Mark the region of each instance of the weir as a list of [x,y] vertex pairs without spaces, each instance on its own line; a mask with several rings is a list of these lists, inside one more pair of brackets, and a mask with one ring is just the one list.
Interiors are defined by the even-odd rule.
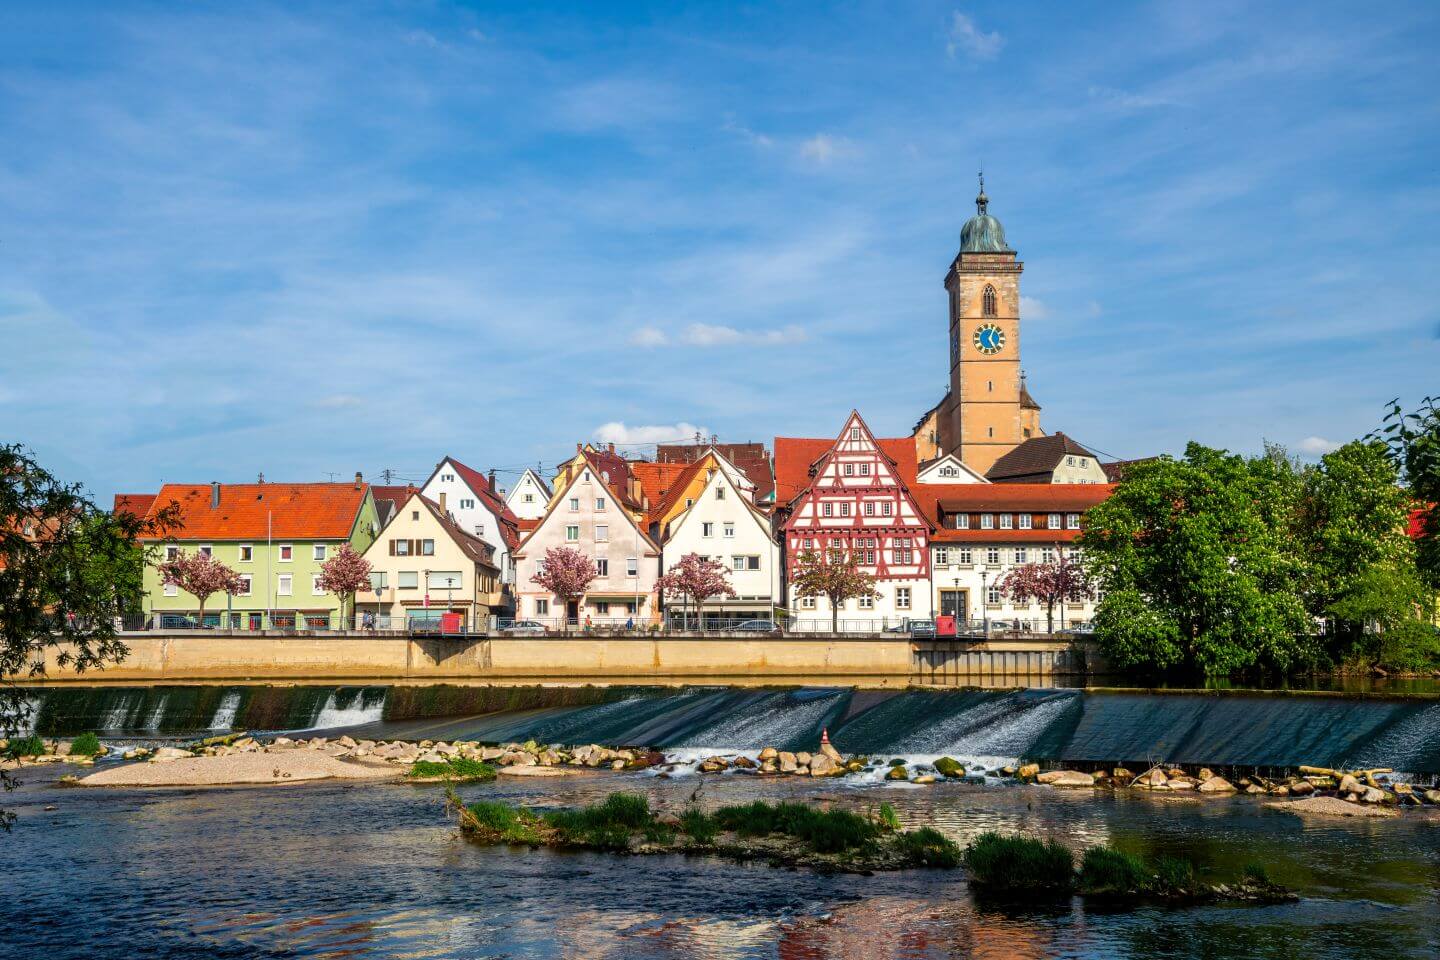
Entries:
[[1414,774],[1440,775],[1440,700],[1308,693],[1190,692],[1119,692],[1064,689],[1000,690],[894,690],[829,687],[481,686],[198,686],[77,688],[69,686],[36,690],[34,728],[46,736],[94,730],[106,736],[189,735],[228,729],[268,730],[345,729],[358,736],[650,746],[677,751],[755,751],[767,746],[793,750],[814,749],[824,728],[843,753],[879,756],[947,756],[988,765],[1019,758],[1079,764],[1168,762],[1226,767],[1383,766]]

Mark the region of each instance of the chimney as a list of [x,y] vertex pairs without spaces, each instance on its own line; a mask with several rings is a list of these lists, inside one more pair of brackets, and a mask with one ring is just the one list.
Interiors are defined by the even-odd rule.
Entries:
[[608,450],[611,454],[615,453],[615,442],[610,442],[606,445],[608,446]]
[[496,488],[496,470],[492,468],[488,473],[488,484],[493,492]]
[[577,442],[576,445],[577,453],[583,452],[583,442]]
[[448,516],[447,505],[447,497],[445,492],[441,491],[438,496],[438,506],[443,516]]
[[221,484],[218,482],[212,482],[211,499],[211,508],[216,509],[219,507],[221,498]]
[[354,479],[354,489],[359,490],[363,485],[363,476],[361,471],[356,471]]

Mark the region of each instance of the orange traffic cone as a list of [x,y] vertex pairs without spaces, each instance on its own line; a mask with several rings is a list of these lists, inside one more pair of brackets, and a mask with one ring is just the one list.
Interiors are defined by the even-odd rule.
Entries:
[[821,745],[829,745],[830,741],[828,735],[828,728],[822,728]]

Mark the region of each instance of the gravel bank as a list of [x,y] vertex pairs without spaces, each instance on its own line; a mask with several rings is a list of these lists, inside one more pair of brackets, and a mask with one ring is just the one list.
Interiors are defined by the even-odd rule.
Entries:
[[397,779],[401,771],[394,766],[343,761],[318,751],[292,750],[278,753],[240,753],[224,756],[205,756],[179,759],[156,763],[143,762],[131,763],[95,772],[77,781],[81,786],[210,786],[293,782],[327,779]]
[[1337,797],[1313,797],[1296,801],[1272,803],[1266,805],[1272,808],[1299,815],[1315,815],[1326,816],[1388,818],[1398,816],[1394,810],[1372,805],[1348,802]]

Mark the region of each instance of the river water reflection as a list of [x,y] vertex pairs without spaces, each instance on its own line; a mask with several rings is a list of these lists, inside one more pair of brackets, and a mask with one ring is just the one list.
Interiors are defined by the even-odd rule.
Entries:
[[21,815],[14,834],[0,839],[4,883],[0,956],[21,958],[188,957],[840,958],[1022,957],[1440,957],[1440,821],[1303,821],[1246,799],[1116,797],[1009,786],[952,785],[851,788],[839,782],[596,774],[558,780],[508,780],[463,788],[466,796],[499,796],[553,807],[587,803],[615,789],[644,790],[659,807],[678,810],[697,795],[701,806],[785,796],[861,807],[889,800],[908,824],[933,824],[960,841],[990,828],[1052,835],[1076,847],[1109,840],[1127,848],[1194,856],[1224,878],[1256,859],[1305,896],[1297,905],[1105,911],[1074,902],[1025,908],[976,902],[959,871],[835,877],[677,856],[646,858],[478,847],[461,840],[444,812],[441,788],[366,784],[317,784],[221,790],[75,790],[46,783],[62,771],[38,767],[6,802]]

